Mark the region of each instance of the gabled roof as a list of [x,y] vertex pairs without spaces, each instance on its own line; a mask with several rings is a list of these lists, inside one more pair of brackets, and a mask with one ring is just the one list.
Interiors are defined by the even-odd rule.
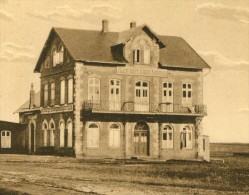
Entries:
[[135,31],[139,30],[143,30],[145,32],[159,44],[160,50],[160,64],[164,67],[201,69],[210,67],[187,43],[186,41],[179,37],[169,36],[159,36],[152,32],[150,28],[146,25],[142,25],[125,31],[119,32],[112,32],[102,33],[101,31],[89,30],[70,29],[64,28],[52,28],[52,29],[47,40],[39,58],[34,71],[39,73],[40,68],[43,58],[46,54],[47,50],[47,46],[51,45],[52,38],[55,34],[59,37],[71,56],[77,61],[88,61],[108,63],[121,63],[126,64],[127,62],[125,58],[120,55],[120,49],[123,47],[115,47],[115,46],[124,44],[131,37]]
[[34,102],[35,107],[31,109],[29,109],[29,100],[28,100],[20,107],[13,113],[16,113],[25,112],[39,110],[40,108],[40,91],[36,93],[35,94],[35,104]]

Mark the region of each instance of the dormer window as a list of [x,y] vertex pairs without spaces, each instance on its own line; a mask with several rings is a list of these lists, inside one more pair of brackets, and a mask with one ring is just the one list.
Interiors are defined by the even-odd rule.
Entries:
[[145,64],[149,65],[151,61],[150,46],[146,43],[144,39],[142,39],[138,42],[139,43],[135,45],[135,49],[133,51],[133,60],[134,64]]
[[60,46],[59,51],[59,63],[63,63],[64,55],[64,50],[63,46]]

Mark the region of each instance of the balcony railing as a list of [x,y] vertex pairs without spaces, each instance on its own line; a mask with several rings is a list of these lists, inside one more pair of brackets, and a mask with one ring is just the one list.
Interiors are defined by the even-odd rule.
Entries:
[[86,111],[91,111],[122,112],[128,112],[126,113],[132,112],[163,113],[170,113],[195,114],[206,115],[207,113],[207,109],[206,105],[199,105],[189,106],[177,104],[169,103],[161,103],[157,104],[149,103],[148,104],[136,103],[132,101],[116,103],[112,102],[106,102],[94,103],[90,100],[88,100],[83,103],[83,110]]

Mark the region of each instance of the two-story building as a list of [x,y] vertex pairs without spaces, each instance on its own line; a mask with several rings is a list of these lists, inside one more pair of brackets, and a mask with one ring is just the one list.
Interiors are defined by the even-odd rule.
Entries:
[[77,157],[102,158],[129,158],[134,157],[148,159],[187,159],[209,160],[209,142],[208,137],[203,135],[202,120],[206,113],[206,108],[203,104],[203,71],[211,67],[191,48],[185,40],[179,37],[158,35],[147,25],[136,26],[135,22],[131,22],[129,30],[118,32],[109,32],[108,27],[108,20],[102,20],[102,31],[56,28],[52,28],[35,67],[35,72],[41,75],[40,97],[39,105],[33,105],[35,94],[31,89],[29,109],[19,108],[20,122],[28,124],[27,133],[29,140],[28,146],[31,153],[37,153],[47,151],[51,151],[56,154],[71,154]]

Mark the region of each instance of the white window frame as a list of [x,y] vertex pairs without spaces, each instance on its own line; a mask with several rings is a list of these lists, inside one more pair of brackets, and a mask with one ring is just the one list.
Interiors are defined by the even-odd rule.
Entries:
[[173,148],[174,136],[174,131],[172,126],[167,124],[165,125],[163,125],[162,132],[162,148]]
[[144,64],[150,64],[151,62],[151,52],[150,54],[151,51],[150,46],[147,44],[146,43],[143,47],[143,54],[144,52],[143,58]]
[[61,79],[60,84],[60,104],[65,104],[65,79]]
[[110,110],[120,110],[121,108],[121,80],[117,79],[111,79],[109,83],[109,106]]
[[48,130],[48,124],[46,120],[45,119],[42,125],[43,135],[43,146],[48,146],[47,134]]
[[133,58],[135,65],[137,63],[141,63],[141,50],[139,49],[134,49],[133,54]]
[[58,60],[59,64],[63,63],[64,57],[64,47],[61,45],[59,48],[59,58],[58,56],[59,59]]
[[[99,126],[97,123],[93,122],[89,123],[87,130],[87,147],[92,148],[98,148],[99,146],[99,140],[100,136],[99,135],[100,131]],[[97,126],[93,128],[94,127],[89,127],[92,125]]]
[[55,82],[51,82],[50,86],[51,88],[51,99],[50,97],[51,101],[51,105],[54,105],[55,103]]
[[73,103],[73,78],[69,78],[68,81],[68,103]]
[[[135,111],[149,111],[150,94],[150,83],[147,81],[137,80],[139,81],[135,81]],[[137,86],[137,85],[140,81],[140,86]],[[148,84],[146,85],[148,86],[144,86],[144,83]]]
[[[120,129],[121,131],[120,125],[119,125],[116,123],[112,123],[109,128],[109,146],[112,147],[116,148],[120,147]],[[117,128],[113,126],[117,126],[119,128]]]
[[71,119],[70,118],[67,122],[67,147],[71,147],[69,148],[73,147],[73,124]]
[[[193,97],[192,90],[192,83],[183,83],[182,86],[182,104],[185,105],[191,106],[192,104],[192,95]],[[184,93],[185,95],[187,97],[184,97]]]
[[60,134],[60,147],[65,147],[65,123],[63,119],[62,122],[61,120],[59,124]]
[[99,78],[89,78],[88,81],[88,100],[93,101],[91,102],[96,104],[97,102],[97,104],[100,103],[100,82],[101,82]]
[[7,130],[2,130],[1,133],[1,148],[11,148],[11,131]]

